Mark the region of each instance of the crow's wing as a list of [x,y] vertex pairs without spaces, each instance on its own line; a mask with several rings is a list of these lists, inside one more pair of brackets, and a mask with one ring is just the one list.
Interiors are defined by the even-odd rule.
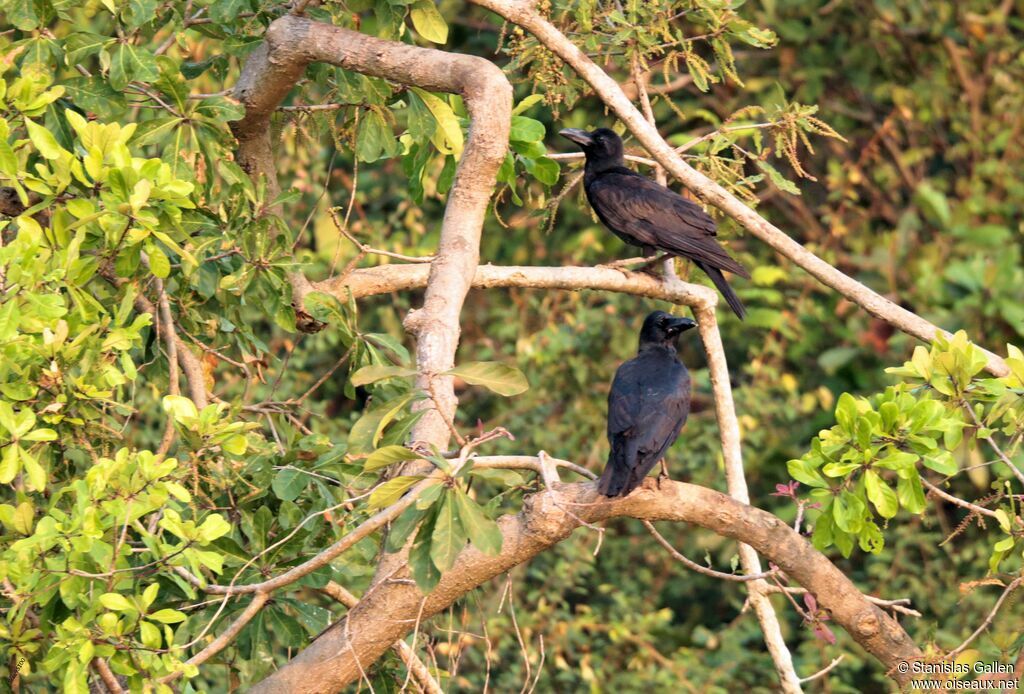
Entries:
[[617,372],[609,395],[607,433],[611,448],[607,466],[599,488],[605,495],[614,496],[631,492],[657,463],[676,439],[686,420],[689,408],[690,386],[688,373],[677,359],[666,355],[664,359],[637,358],[624,363]]
[[699,206],[661,185],[626,169],[601,172],[586,186],[587,198],[603,222],[619,235],[636,239],[636,245],[650,246],[746,277],[750,274],[715,241],[716,227],[714,220]]

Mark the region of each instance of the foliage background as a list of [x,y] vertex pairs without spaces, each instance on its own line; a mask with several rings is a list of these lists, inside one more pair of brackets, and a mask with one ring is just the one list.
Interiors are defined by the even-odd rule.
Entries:
[[[98,259],[65,275],[67,234],[47,236],[24,220],[2,229],[8,286],[60,298],[60,312],[40,298],[35,323],[21,321],[16,339],[1,314],[4,394],[15,412],[33,411],[59,439],[35,449],[47,470],[45,486],[21,477],[3,488],[5,553],[0,572],[34,597],[41,620],[89,622],[112,611],[126,620],[114,640],[143,640],[139,618],[100,593],[142,597],[147,585],[160,585],[156,607],[185,611],[155,643],[184,643],[197,636],[218,605],[186,609],[202,599],[169,571],[96,580],[59,573],[85,546],[47,548],[56,563],[27,582],[23,539],[66,497],[87,503],[75,481],[121,449],[156,450],[164,430],[167,365],[151,326],[131,312],[132,291],[154,295],[153,277],[162,275],[180,330],[232,360],[202,351],[209,386],[228,406],[204,423],[181,417],[173,478],[182,515],[198,522],[216,512],[231,528],[205,548],[222,557],[228,575],[306,516],[366,491],[377,476],[362,471],[352,431],[367,407],[405,392],[397,383],[355,388],[345,377],[361,365],[408,360],[400,320],[422,297],[414,292],[323,308],[331,327],[315,335],[296,334],[284,279],[293,243],[309,277],[322,278],[359,260],[337,225],[368,245],[410,255],[429,255],[436,245],[455,139],[437,134],[462,114],[457,100],[435,113],[424,96],[332,68],[313,68],[280,117],[280,180],[289,188],[280,223],[258,214],[269,202],[230,161],[229,122],[241,113],[224,94],[268,21],[288,9],[281,3],[7,0],[0,40],[15,170],[3,163],[4,186],[33,175],[43,149],[25,139],[24,118],[42,124],[69,153],[77,144],[65,108],[105,122],[137,123],[131,153],[164,160],[171,177],[194,185],[174,239],[141,238],[129,252],[106,222],[82,240],[82,256]],[[930,320],[992,348],[1021,341],[1024,324],[1022,136],[1024,125],[1024,2],[898,0],[732,3],[741,25],[725,2],[625,3],[580,2],[550,2],[553,16],[625,82],[632,52],[653,63],[652,86],[690,74],[693,80],[653,100],[660,130],[678,145],[727,123],[757,122],[809,104],[845,141],[809,127],[813,151],[746,130],[693,150],[694,163],[746,192],[762,213],[832,264]],[[742,612],[743,589],[684,571],[633,521],[611,523],[598,555],[587,530],[467,598],[448,614],[424,626],[416,642],[425,659],[450,672],[452,691],[513,691],[527,683],[540,691],[771,690],[774,674],[752,614]],[[769,496],[820,429],[831,427],[838,395],[876,393],[897,380],[883,370],[909,359],[913,343],[825,289],[723,219],[720,234],[755,277],[734,285],[752,313],[744,324],[722,314],[754,503],[792,520],[796,506]],[[635,350],[636,329],[652,302],[603,292],[472,291],[464,310],[459,362],[493,360],[518,365],[533,387],[510,401],[469,385],[460,389],[460,429],[506,427],[517,439],[490,444],[488,452],[546,452],[600,470],[607,450],[603,432],[606,391],[615,367]],[[560,178],[544,152],[572,151],[553,134],[560,128],[611,125],[598,100],[525,37],[477,9],[442,1],[449,50],[483,55],[507,67],[515,88],[524,115],[545,125],[541,139],[522,121],[515,168],[506,172],[484,232],[481,261],[499,264],[597,264],[632,254],[594,221],[577,187],[558,198],[577,165],[561,160]],[[882,597],[909,597],[925,617],[904,621],[916,641],[952,648],[978,625],[994,599],[991,591],[962,588],[987,574],[991,534],[973,526],[943,545],[963,514],[939,503],[922,516],[901,515],[887,525],[882,553],[835,558],[862,588]],[[339,559],[328,573],[275,599],[233,645],[188,681],[192,690],[227,691],[256,681],[343,612],[313,589],[329,577],[359,594],[370,578],[379,542],[370,539]],[[700,345],[691,340],[680,350],[695,379],[694,415],[669,459],[675,478],[722,487],[714,414]],[[87,638],[71,627],[29,633],[24,610],[5,604],[5,661],[31,660],[24,687],[80,686],[86,667],[46,656],[55,644],[81,647]],[[808,675],[845,651],[845,662],[815,687],[829,691],[871,691],[885,678],[842,632],[835,646],[818,639],[777,599],[799,672]],[[423,43],[440,29],[424,3],[357,1],[312,8],[311,15],[376,35]],[[272,575],[323,547],[368,513],[359,505],[314,522],[242,576]],[[73,210],[75,198],[116,210],[118,203],[78,180],[36,209],[56,228],[88,213]],[[734,545],[690,528],[662,528],[685,554],[724,568],[733,561]],[[984,658],[1015,656],[1022,608],[1012,601],[976,647]],[[82,349],[98,363],[90,372],[79,353],[51,347],[64,314],[71,341],[94,322],[104,326]],[[981,466],[954,480],[957,494],[974,499],[989,493],[993,469]],[[516,508],[516,492],[482,481],[475,491],[492,513]],[[384,659],[371,672],[376,689],[398,689],[405,678],[398,660]],[[165,558],[181,536],[151,529],[133,539]],[[106,507],[92,540],[115,548],[118,509]],[[954,451],[962,467],[981,462],[986,452],[969,440]],[[46,387],[48,361],[55,357],[75,383]],[[347,352],[349,360],[300,404],[278,404],[301,397]],[[142,660],[134,668],[162,674],[175,665]],[[678,29],[654,46],[650,26]],[[342,480],[334,486],[295,468]],[[105,258],[125,283],[111,284]],[[113,482],[97,498],[119,498]],[[387,436],[401,443],[401,422]]]

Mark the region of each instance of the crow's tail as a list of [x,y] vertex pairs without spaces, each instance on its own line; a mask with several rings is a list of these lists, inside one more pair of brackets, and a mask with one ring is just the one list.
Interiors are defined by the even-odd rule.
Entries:
[[612,450],[598,484],[598,492],[607,497],[616,497],[625,496],[632,492],[639,485],[641,480],[636,478],[635,464],[631,466],[628,461],[626,450],[627,446],[621,442],[612,441]]
[[742,321],[746,314],[746,309],[741,301],[730,286],[722,273],[719,269],[705,264],[699,261],[695,261],[697,265],[707,274],[721,293],[732,310]]

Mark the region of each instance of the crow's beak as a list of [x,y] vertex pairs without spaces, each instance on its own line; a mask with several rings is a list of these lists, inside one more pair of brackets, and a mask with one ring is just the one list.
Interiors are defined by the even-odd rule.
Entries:
[[561,130],[559,134],[579,145],[580,147],[585,148],[594,142],[590,132],[580,129],[575,129],[571,128]]
[[697,326],[696,322],[689,318],[684,317],[680,318],[672,318],[668,320],[666,327],[666,332],[671,336],[676,336],[687,330],[691,329]]

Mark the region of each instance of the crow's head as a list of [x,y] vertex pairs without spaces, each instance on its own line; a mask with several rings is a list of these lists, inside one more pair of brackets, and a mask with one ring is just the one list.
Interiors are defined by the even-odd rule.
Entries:
[[607,128],[600,128],[590,132],[579,129],[562,129],[559,134],[574,142],[582,149],[590,163],[607,163],[611,165],[621,165],[623,160],[623,142],[619,135]]
[[648,315],[643,324],[640,334],[640,346],[651,345],[660,345],[673,346],[681,333],[698,325],[694,320],[684,317],[675,317],[663,311],[655,311]]

